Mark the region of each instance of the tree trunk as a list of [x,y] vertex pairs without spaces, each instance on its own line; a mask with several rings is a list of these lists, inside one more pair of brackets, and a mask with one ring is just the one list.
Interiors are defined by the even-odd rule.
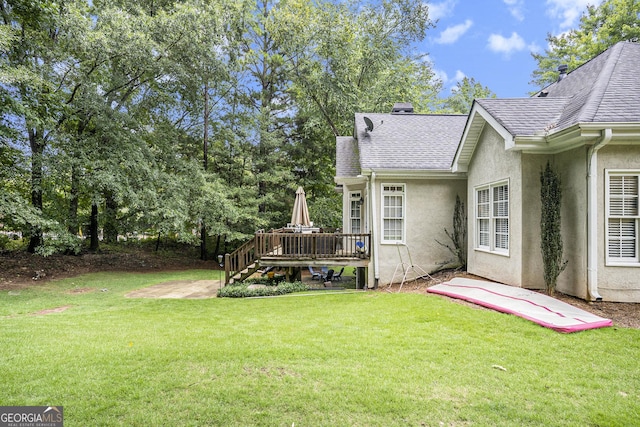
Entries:
[[220,248],[221,236],[218,234],[216,238],[216,243],[214,253],[216,256],[220,254]]
[[204,223],[204,221],[201,226],[201,243],[200,248],[201,250],[200,259],[206,261],[208,257],[207,256],[207,236],[206,227]]
[[104,241],[108,243],[117,243],[118,230],[117,223],[117,213],[118,205],[114,197],[112,192],[107,192],[106,197],[105,208]]
[[[208,167],[208,133],[209,111],[209,104],[208,83],[205,83],[204,92],[204,115],[203,150],[203,168],[206,174]],[[206,229],[205,220],[203,217],[201,227],[201,248],[200,259],[206,261],[207,259],[207,234]]]
[[69,232],[74,235],[77,235],[79,230],[78,212],[79,202],[79,183],[78,168],[75,164],[72,166],[71,181],[71,187],[69,197],[69,206],[67,228]]
[[[37,129],[29,128],[28,133],[31,151],[31,196],[32,206],[42,213],[43,206],[42,184],[43,168],[43,155],[45,144],[41,134]],[[43,241],[43,232],[41,226],[32,223],[29,231],[30,239],[28,249],[28,253],[34,253],[38,247],[42,245]]]
[[94,252],[98,251],[99,247],[99,238],[98,231],[99,233],[98,220],[98,205],[94,202],[91,209],[90,226],[90,250]]

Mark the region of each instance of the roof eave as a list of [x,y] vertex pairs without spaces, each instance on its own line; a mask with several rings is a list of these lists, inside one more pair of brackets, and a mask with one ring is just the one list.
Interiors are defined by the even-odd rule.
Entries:
[[465,173],[453,172],[451,168],[441,169],[406,169],[376,168],[374,169],[363,169],[363,175],[370,176],[374,171],[378,178],[394,178],[399,179],[403,178],[408,179],[452,179],[465,178]]
[[612,143],[625,143],[625,141],[640,139],[640,122],[621,122],[603,123],[605,122],[593,123],[579,123],[559,131],[546,135],[516,136],[515,143],[511,150],[537,154],[555,154],[573,149],[585,145],[589,145],[599,138],[600,139],[603,129],[612,129]]

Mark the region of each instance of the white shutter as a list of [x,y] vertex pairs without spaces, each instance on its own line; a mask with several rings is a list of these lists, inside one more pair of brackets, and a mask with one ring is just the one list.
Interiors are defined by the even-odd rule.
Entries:
[[638,217],[639,213],[638,204],[639,187],[638,182],[639,175],[635,174],[614,172],[608,175],[608,201],[607,240],[608,259],[617,262],[638,262]]

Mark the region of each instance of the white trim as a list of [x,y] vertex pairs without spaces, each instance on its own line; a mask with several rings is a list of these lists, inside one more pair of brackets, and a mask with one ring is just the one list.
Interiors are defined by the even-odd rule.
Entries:
[[[381,221],[380,225],[381,233],[381,244],[399,244],[397,243],[405,244],[406,240],[406,231],[407,213],[406,209],[407,189],[407,185],[404,183],[387,183],[383,182],[380,186],[381,196],[381,205],[380,209],[381,215]],[[385,220],[385,197],[397,196],[401,197],[401,217],[397,218],[393,218],[402,220],[401,239],[385,239],[385,228],[384,224]],[[391,192],[391,190],[385,190],[385,187],[402,188],[401,192],[397,193],[395,191]]]
[[[473,221],[474,229],[474,250],[480,252],[509,256],[511,244],[511,223],[510,180],[506,179],[474,187]],[[507,222],[506,240],[507,248],[501,248],[496,246],[496,237],[498,233],[496,225],[497,220],[506,218]],[[478,217],[479,202],[478,197],[480,191],[487,191],[487,197],[486,204],[487,216]],[[480,238],[480,228],[479,226],[480,220],[487,220],[488,245],[481,245]],[[495,203],[501,201],[507,203],[507,216],[498,216],[495,212]],[[494,190],[499,187],[506,186],[506,200],[496,200],[494,196]]]
[[602,300],[602,296],[598,293],[598,245],[599,243],[598,234],[598,170],[597,163],[598,151],[612,140],[612,129],[606,129],[602,132],[601,139],[592,146],[588,152],[587,179],[587,199],[588,203],[587,214],[587,289],[589,299],[597,301]]
[[[638,205],[640,196],[640,190],[636,182],[636,200],[635,205],[636,211],[636,215],[612,215],[611,210],[611,176],[634,176],[640,183],[640,170],[636,169],[605,169],[605,243],[605,266],[640,267],[640,214]],[[635,254],[633,258],[629,257],[611,257],[609,252],[610,248],[610,243],[609,238],[611,217],[629,219],[634,221],[634,226],[635,234],[634,238]]]
[[[349,233],[356,234],[363,233],[364,228],[363,226],[363,222],[364,214],[363,216],[364,203],[361,203],[361,199],[363,200],[363,190],[355,190],[349,192],[349,207],[348,205],[349,213]],[[355,231],[353,225],[355,219],[359,221],[359,229]],[[356,218],[352,214],[355,206],[359,214]]]

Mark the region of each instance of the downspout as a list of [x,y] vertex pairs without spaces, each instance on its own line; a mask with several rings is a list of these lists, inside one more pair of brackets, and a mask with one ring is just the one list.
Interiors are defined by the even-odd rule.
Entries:
[[588,152],[587,189],[588,194],[587,240],[587,276],[588,298],[592,301],[601,301],[602,297],[598,292],[598,210],[598,181],[597,152],[611,141],[612,137],[612,130],[608,128],[603,131],[602,138],[591,147]]
[[370,186],[371,204],[371,214],[372,222],[370,227],[372,238],[372,243],[371,247],[373,251],[374,283],[374,289],[377,289],[379,280],[379,270],[378,239],[377,226],[378,228],[377,216],[375,183],[376,175],[374,171],[371,172],[371,178],[369,182]]

